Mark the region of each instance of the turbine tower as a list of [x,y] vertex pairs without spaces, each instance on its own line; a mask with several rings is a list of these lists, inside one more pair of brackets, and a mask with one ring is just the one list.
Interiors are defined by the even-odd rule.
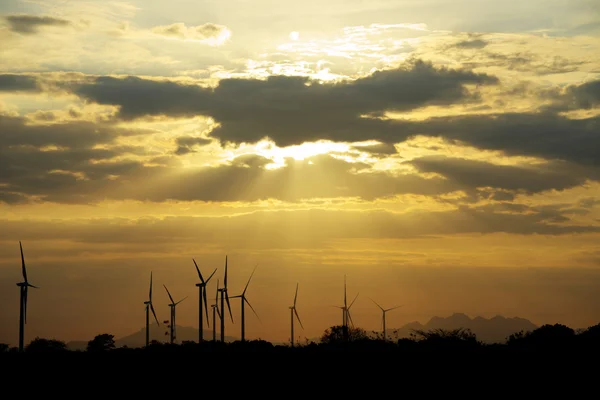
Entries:
[[187,296],[179,301],[175,302],[172,297],[165,284],[164,286],[171,301],[171,304],[169,304],[170,309],[171,307],[170,322],[170,343],[173,344],[176,338],[176,306],[180,303],[187,298]]
[[28,293],[28,287],[39,288],[33,285],[28,282],[26,269],[23,252],[22,245],[19,240],[21,258],[22,264],[22,273],[24,281],[16,284],[16,285],[20,287],[20,314],[19,337],[19,351],[22,352],[24,351],[24,326],[26,323],[27,303]]
[[216,318],[217,314],[221,319],[221,313],[219,312],[218,305],[218,300],[219,290],[218,285],[219,287],[219,282],[217,279],[217,289],[216,293],[215,302],[211,307],[213,311],[213,342],[216,342]]
[[245,340],[245,303],[247,303],[250,307],[259,320],[260,322],[260,318],[250,303],[247,299],[245,295],[246,291],[254,273],[256,269],[256,265],[253,270],[247,283],[241,295],[233,296],[231,298],[241,298],[241,341],[244,342]]
[[225,321],[224,314],[225,316],[224,304],[226,300],[230,316],[233,324],[233,318],[231,310],[230,305],[229,297],[227,291],[227,255],[226,257],[224,279],[224,287],[217,290],[221,292],[220,320],[221,324],[221,331],[220,333],[222,342],[225,342]]
[[372,299],[371,300],[381,309],[382,313],[382,317],[383,335],[383,340],[386,341],[386,312],[402,307],[402,305],[393,307],[391,308],[385,309]]
[[203,277],[195,260],[193,259],[194,264],[196,268],[199,278],[201,282],[196,284],[199,290],[199,334],[198,343],[201,343],[203,340],[203,301],[204,303],[204,310],[206,313],[206,317],[208,326],[210,326],[207,305],[206,286],[212,277],[216,272],[216,268],[211,275],[205,281]]
[[150,340],[149,316],[149,311],[151,310],[153,314],[158,326],[160,325],[155,312],[152,302],[152,271],[151,273],[150,286],[149,293],[149,297],[148,301],[143,302],[147,306],[145,307],[146,327],[146,346],[149,346]]
[[303,326],[296,309],[296,305],[298,292],[298,282],[297,284],[293,306],[289,307],[290,308],[291,316],[291,347],[294,347],[294,315],[298,320],[303,330]]

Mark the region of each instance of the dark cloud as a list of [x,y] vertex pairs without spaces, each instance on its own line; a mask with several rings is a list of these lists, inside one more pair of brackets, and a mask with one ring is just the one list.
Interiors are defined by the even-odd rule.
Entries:
[[[202,114],[213,116],[222,126],[210,134],[224,141],[241,142],[255,142],[267,136],[272,138],[280,145],[299,144],[306,140],[319,139],[325,136],[350,136],[355,129],[371,125],[360,115],[377,114],[387,110],[406,111],[429,105],[445,105],[460,102],[477,101],[477,95],[468,91],[465,84],[480,85],[495,84],[499,81],[495,77],[463,70],[438,69],[422,61],[415,61],[401,68],[376,72],[366,77],[349,82],[320,84],[303,77],[272,76],[265,80],[251,79],[223,79],[215,89],[129,77],[124,79],[101,77],[91,84],[84,84],[75,89],[75,93],[89,101],[120,106],[120,117],[128,119],[149,115],[187,116]],[[357,139],[364,134],[364,129],[360,129]]]
[[12,31],[24,34],[32,34],[37,32],[39,27],[44,26],[66,26],[70,25],[70,21],[63,19],[46,16],[22,15],[10,15],[5,18],[9,25],[9,26]]
[[455,44],[454,47],[456,47],[464,49],[480,49],[486,47],[488,43],[487,41],[480,39],[477,39],[473,40],[467,40],[461,41]]
[[206,145],[211,143],[212,141],[208,139],[200,137],[186,136],[181,136],[176,139],[177,147],[175,154],[179,155],[183,155],[195,151],[193,147]]
[[[87,202],[101,198],[103,189],[109,185],[114,177],[132,173],[133,170],[142,168],[142,163],[135,161],[113,161],[114,158],[131,154],[151,154],[146,150],[131,146],[122,146],[116,145],[110,148],[100,148],[96,145],[111,145],[118,137],[144,134],[149,132],[142,130],[117,129],[113,126],[81,121],[46,125],[35,125],[27,124],[25,119],[18,117],[0,116],[0,190],[3,194],[0,198],[3,202],[22,202],[25,196],[35,196],[48,201],[55,199],[68,203]],[[152,167],[146,167],[149,172]]]
[[112,142],[115,138],[121,135],[129,135],[133,133],[128,130],[116,130],[110,126],[86,121],[68,122],[49,125],[37,125],[27,124],[26,120],[20,117],[13,117],[0,115],[0,148],[6,148],[10,146],[28,146],[37,148],[54,145],[59,147],[78,148],[88,148],[98,144],[104,144]]
[[[397,131],[407,136],[418,134],[441,137],[468,144],[481,149],[501,151],[509,155],[532,156],[553,160],[565,160],[575,164],[596,167],[600,166],[600,116],[580,119],[571,119],[551,113],[505,113],[505,114],[446,117],[439,117],[416,123],[403,121],[395,123]],[[598,173],[584,168],[581,173],[597,179]]]
[[[513,191],[520,191],[530,194],[555,189],[561,190],[578,186],[585,183],[585,177],[571,171],[566,163],[547,163],[539,165],[526,166],[506,165],[496,165],[489,162],[439,156],[428,156],[413,160],[410,162],[422,172],[437,173],[460,185],[464,185],[468,188],[483,188],[487,187],[498,188]],[[494,195],[502,197],[500,193]]]
[[580,109],[589,109],[600,106],[600,80],[595,80],[580,85],[570,86],[567,90],[565,96],[568,101],[571,108]]
[[30,76],[13,74],[0,74],[0,92],[34,92],[41,91],[37,81],[34,77]]

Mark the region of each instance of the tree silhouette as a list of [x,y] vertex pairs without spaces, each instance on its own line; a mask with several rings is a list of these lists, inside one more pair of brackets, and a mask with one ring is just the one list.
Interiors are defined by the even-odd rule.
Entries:
[[89,341],[87,345],[87,352],[102,352],[112,350],[116,347],[115,346],[114,335],[109,334],[105,333],[106,334],[101,334],[96,336],[93,340]]
[[440,348],[443,349],[456,349],[475,348],[480,346],[481,344],[474,333],[468,329],[459,328],[454,330],[436,329],[427,331],[421,330],[414,330],[411,336],[414,340],[418,341],[420,346]]
[[5,353],[9,351],[9,345],[4,343],[0,343],[0,353]]
[[[345,327],[341,325],[337,325],[329,328],[324,332],[321,338],[321,343],[328,344],[342,343],[348,341],[348,342],[352,342],[360,340],[365,340],[369,338],[368,334],[364,329],[356,327]],[[347,333],[347,340],[345,338]]]
[[507,342],[508,346],[519,347],[536,348],[542,346],[553,346],[554,348],[564,346],[570,344],[576,339],[576,335],[573,329],[561,324],[553,324],[555,325],[546,324],[530,332],[525,332],[521,331],[509,336]]
[[26,352],[54,352],[67,351],[66,343],[62,341],[54,339],[47,339],[37,337],[27,345],[25,349]]

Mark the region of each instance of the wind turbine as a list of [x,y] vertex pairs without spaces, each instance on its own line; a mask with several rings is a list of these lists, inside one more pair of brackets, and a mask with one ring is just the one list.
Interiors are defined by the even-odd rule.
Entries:
[[291,311],[291,347],[294,347],[294,315],[295,315],[302,328],[303,329],[304,329],[296,309],[296,305],[298,290],[298,282],[297,284],[293,306],[289,307]]
[[221,313],[220,317],[221,327],[221,341],[225,343],[225,319],[224,317],[225,313],[224,308],[224,304],[225,300],[226,300],[231,319],[233,324],[233,318],[230,305],[229,297],[227,291],[227,255],[226,257],[224,279],[224,287],[217,290],[221,292],[221,305],[220,309]]
[[217,288],[215,300],[215,304],[211,305],[211,307],[213,311],[213,342],[216,342],[216,318],[217,314],[221,319],[221,315],[218,308],[218,300],[219,290],[218,286],[219,282],[217,279]]
[[358,292],[349,307],[347,304],[347,294],[346,275],[344,275],[344,306],[333,306],[342,309],[342,325],[344,337],[346,341],[348,338],[348,322],[349,320],[353,327],[354,325],[349,311],[352,306],[358,297],[359,293]]
[[166,286],[167,285],[162,285],[164,286],[171,301],[169,305],[171,309],[170,322],[170,343],[173,344],[176,337],[176,305],[177,305],[187,298],[188,296],[184,298],[177,302],[174,301],[171,295]]
[[376,302],[372,299],[371,300],[382,310],[382,314],[383,334],[383,340],[386,341],[386,312],[402,307],[402,305],[393,307],[392,308],[384,309]]
[[260,318],[250,303],[247,299],[245,295],[246,291],[254,273],[256,269],[256,265],[253,270],[247,283],[241,295],[233,296],[230,298],[240,298],[241,300],[241,342],[245,341],[245,303],[247,303],[250,307],[259,320],[260,322]]
[[28,282],[26,269],[23,252],[22,245],[19,240],[21,258],[22,264],[22,273],[24,281],[16,284],[16,285],[20,287],[20,314],[19,337],[19,351],[23,353],[24,347],[24,326],[26,323],[27,301],[28,293],[28,287],[39,288],[39,287],[33,285]]
[[203,301],[206,313],[206,317],[208,326],[210,326],[207,305],[206,286],[212,277],[215,273],[217,269],[216,268],[210,276],[205,281],[203,277],[195,260],[193,259],[194,264],[201,282],[196,284],[199,290],[199,334],[198,343],[201,343],[203,340]]
[[152,304],[152,271],[151,273],[150,286],[149,293],[149,297],[148,301],[143,302],[147,306],[145,307],[146,321],[146,346],[149,346],[150,340],[149,317],[149,311],[151,310],[153,314],[158,326],[160,325],[155,312],[154,308]]

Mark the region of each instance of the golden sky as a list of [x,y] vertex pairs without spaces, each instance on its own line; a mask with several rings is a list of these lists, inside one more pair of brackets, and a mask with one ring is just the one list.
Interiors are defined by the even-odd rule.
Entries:
[[[348,277],[349,297],[360,294],[351,314],[356,324],[370,331],[380,329],[380,313],[369,297],[386,307],[405,305],[387,316],[388,329],[460,311],[472,316],[520,316],[538,324],[560,322],[579,329],[600,321],[600,4],[591,0],[542,0],[493,2],[482,0],[315,1],[229,0],[212,1],[160,0],[117,1],[7,0],[0,5],[0,280],[0,342],[16,344],[18,323],[19,239],[23,244],[30,282],[42,288],[29,291],[26,342],[36,336],[85,341],[104,331],[122,337],[142,328],[150,271],[154,274],[155,307],[161,321],[168,319],[168,298],[161,286],[165,283],[175,298],[190,297],[177,308],[178,325],[198,327],[195,258],[205,275],[219,268],[208,289],[213,294],[217,277],[222,281],[225,254],[229,256],[229,294],[240,292],[255,265],[259,264],[247,294],[263,323],[247,313],[247,337],[286,342],[289,336],[289,308],[299,282],[298,308],[305,330],[296,330],[301,337],[317,337],[329,326],[341,323],[336,305],[342,302],[344,274]],[[227,335],[239,335],[239,300],[232,301],[235,324],[227,323]]]

